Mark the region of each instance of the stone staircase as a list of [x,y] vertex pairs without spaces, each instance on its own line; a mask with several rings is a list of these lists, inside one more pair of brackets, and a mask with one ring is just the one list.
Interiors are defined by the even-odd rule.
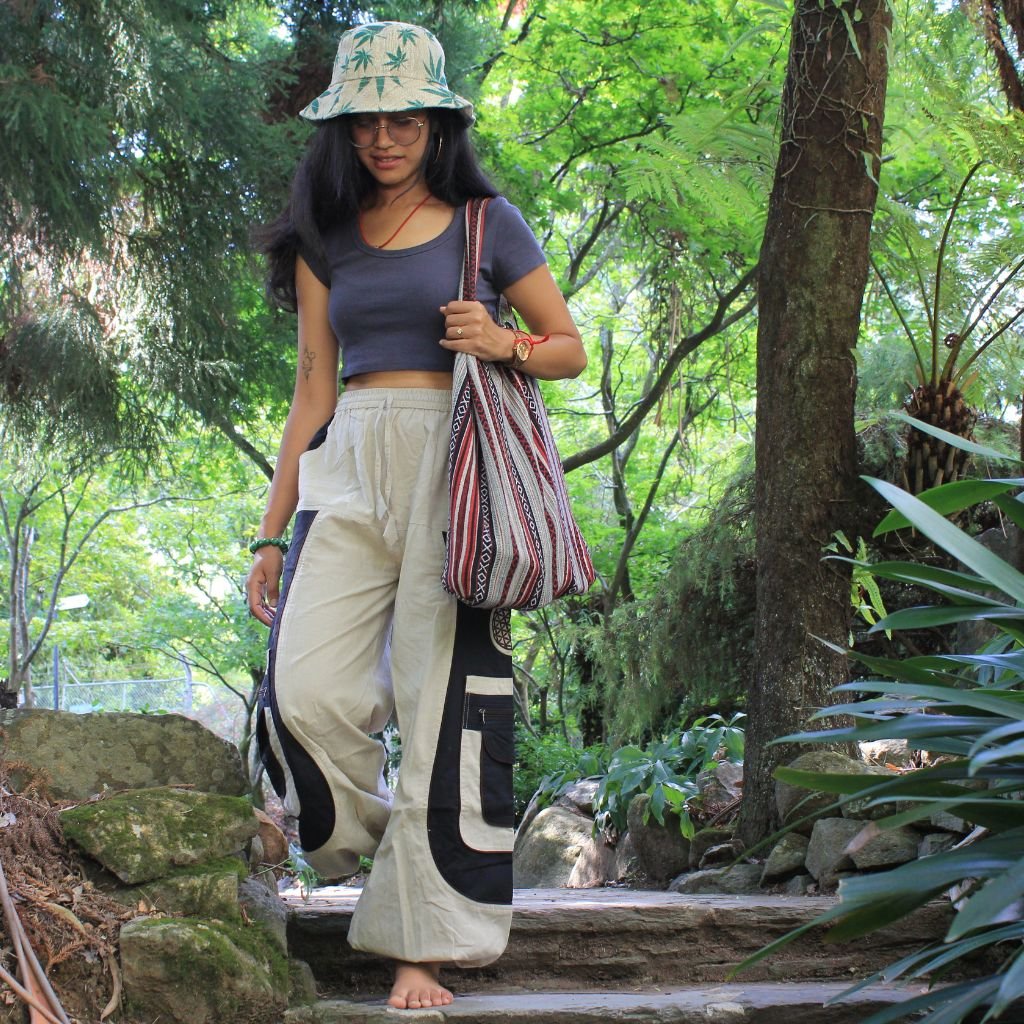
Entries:
[[340,886],[316,890],[305,902],[297,892],[287,892],[290,952],[311,965],[321,999],[315,1004],[287,1011],[285,1024],[393,1024],[397,1018],[506,1024],[517,1022],[580,1024],[608,1020],[657,1024],[721,1021],[733,1024],[852,1024],[923,989],[876,985],[835,1006],[822,1006],[853,982],[944,933],[950,910],[942,904],[931,905],[893,927],[852,944],[830,945],[814,929],[734,979],[727,978],[732,968],[759,948],[815,917],[834,902],[829,898],[770,896],[685,896],[664,892],[611,888],[576,890],[516,890],[510,946],[499,962],[475,971],[444,970],[441,980],[457,995],[450,1007],[397,1011],[383,1003],[390,984],[390,963],[349,948],[345,936],[359,889]]

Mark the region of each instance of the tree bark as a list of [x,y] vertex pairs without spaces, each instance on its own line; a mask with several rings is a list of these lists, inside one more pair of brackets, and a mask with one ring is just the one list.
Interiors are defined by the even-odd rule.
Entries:
[[802,728],[814,710],[831,702],[830,689],[847,678],[846,659],[829,651],[822,638],[845,647],[850,615],[849,576],[834,563],[822,561],[823,549],[850,512],[855,478],[854,402],[856,386],[854,353],[868,271],[869,234],[877,197],[891,16],[887,0],[846,0],[840,5],[797,0],[783,97],[782,138],[758,269],[758,327],[755,509],[757,569],[756,670],[750,694],[745,787],[738,834],[749,844],[765,837],[776,825],[773,770],[796,753],[791,745],[768,746],[775,738]]

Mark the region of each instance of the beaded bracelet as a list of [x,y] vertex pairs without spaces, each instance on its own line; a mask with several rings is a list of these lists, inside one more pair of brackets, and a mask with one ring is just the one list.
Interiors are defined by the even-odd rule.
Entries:
[[254,555],[260,548],[268,546],[273,546],[279,549],[283,554],[287,554],[289,548],[289,544],[284,538],[278,537],[273,537],[269,538],[257,538],[250,542],[247,549]]

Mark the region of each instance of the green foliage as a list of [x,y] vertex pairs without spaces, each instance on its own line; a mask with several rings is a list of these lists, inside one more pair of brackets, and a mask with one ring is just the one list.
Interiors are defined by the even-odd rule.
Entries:
[[540,736],[523,731],[516,735],[516,762],[513,777],[515,815],[518,821],[536,793],[541,807],[547,807],[572,782],[604,771],[606,763],[599,748],[580,749],[569,742],[561,732],[551,731]]
[[[849,715],[854,725],[789,736],[785,740],[806,743],[904,738],[913,749],[933,755],[930,765],[879,781],[779,769],[777,778],[880,807],[892,804],[892,813],[866,826],[864,836],[924,820],[942,810],[978,826],[967,844],[884,872],[842,880],[838,904],[813,924],[831,924],[828,941],[845,941],[893,924],[926,902],[953,891],[955,914],[944,938],[892,964],[840,995],[840,999],[875,981],[934,979],[985,949],[999,966],[990,974],[973,969],[970,981],[933,990],[873,1015],[868,1024],[882,1024],[921,1011],[925,1021],[957,1022],[983,1010],[985,1020],[997,1018],[1024,993],[1024,924],[1020,900],[1024,892],[1024,700],[1024,575],[946,520],[938,509],[952,511],[985,499],[994,486],[1019,527],[1024,478],[1010,481],[963,481],[956,493],[939,488],[916,498],[880,481],[870,481],[896,507],[885,530],[907,522],[966,567],[958,572],[907,562],[862,567],[882,578],[912,582],[933,592],[938,603],[891,614],[874,625],[874,631],[959,621],[984,625],[994,638],[975,653],[909,657],[901,660],[858,656],[875,677],[839,688],[862,698],[820,711],[819,720]],[[792,933],[752,958],[756,960],[796,936]]]
[[651,798],[645,816],[645,823],[652,814],[660,824],[665,824],[665,813],[677,814],[682,834],[691,839],[695,833],[691,801],[698,795],[697,774],[723,757],[730,761],[743,762],[744,734],[739,724],[743,714],[736,714],[728,721],[716,714],[697,719],[678,735],[662,739],[643,749],[633,745],[623,747],[613,754],[595,796],[595,829],[612,828],[621,833],[626,830],[629,804],[636,795],[645,794]]
[[744,693],[753,670],[754,544],[752,515],[753,479],[752,450],[724,492],[707,525],[680,540],[666,572],[650,596],[619,606],[605,623],[587,632],[585,640],[601,674],[611,736],[637,740],[657,733],[665,722],[677,717],[681,708],[733,700]]

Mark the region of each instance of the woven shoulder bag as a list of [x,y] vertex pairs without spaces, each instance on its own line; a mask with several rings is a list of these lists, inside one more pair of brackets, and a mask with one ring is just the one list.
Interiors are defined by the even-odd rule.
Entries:
[[[455,355],[449,473],[450,508],[443,582],[446,590],[471,607],[534,610],[564,595],[585,593],[596,576],[590,555],[570,509],[563,472],[537,381],[532,375],[460,352]],[[466,205],[466,249],[460,298],[475,300],[488,199],[474,199]],[[497,322],[514,326],[510,308],[501,296]]]

